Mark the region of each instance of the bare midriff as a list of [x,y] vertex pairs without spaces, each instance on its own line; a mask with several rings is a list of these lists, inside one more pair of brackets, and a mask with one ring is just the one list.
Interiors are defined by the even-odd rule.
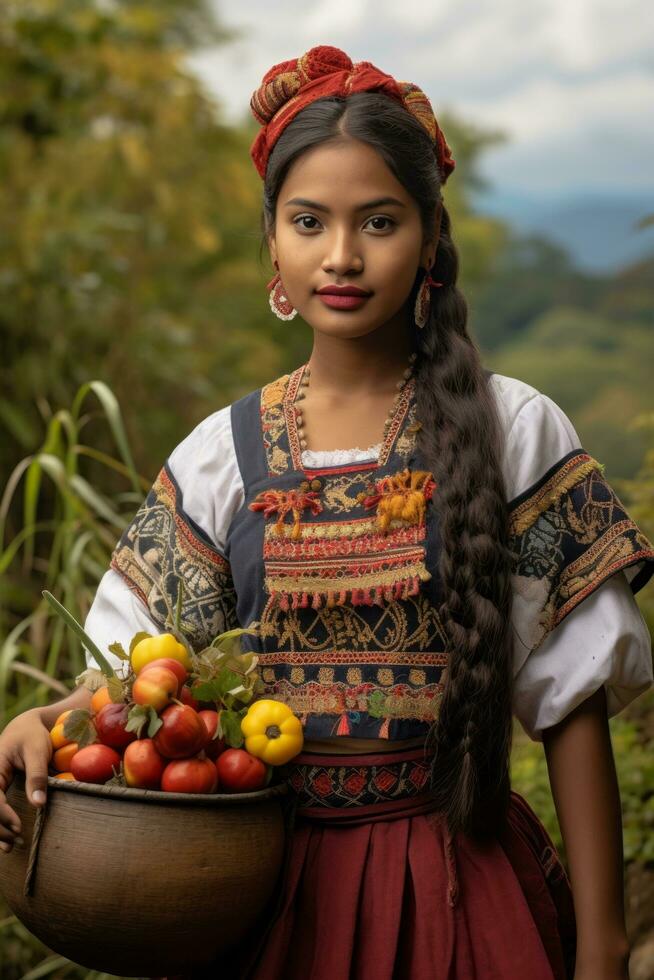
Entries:
[[393,751],[403,748],[423,746],[425,742],[425,736],[401,740],[377,739],[359,739],[342,736],[328,738],[305,740],[301,751],[331,754],[353,754],[368,752],[384,752]]

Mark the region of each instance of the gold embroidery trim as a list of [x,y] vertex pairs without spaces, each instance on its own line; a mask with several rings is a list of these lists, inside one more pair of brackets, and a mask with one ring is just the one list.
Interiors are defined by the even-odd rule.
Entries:
[[592,457],[586,454],[580,454],[571,459],[548,480],[533,494],[511,512],[509,520],[510,534],[519,535],[523,533],[534,524],[538,517],[549,509],[568,491],[584,479],[593,470],[603,471],[605,467]]

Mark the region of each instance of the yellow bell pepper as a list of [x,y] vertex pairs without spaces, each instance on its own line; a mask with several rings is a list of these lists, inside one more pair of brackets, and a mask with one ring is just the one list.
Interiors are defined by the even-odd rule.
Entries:
[[135,645],[130,657],[131,666],[136,675],[147,664],[158,658],[171,658],[179,661],[189,673],[193,667],[187,647],[177,641],[173,634],[164,633],[159,635],[144,638]]
[[302,748],[304,740],[302,723],[289,706],[282,702],[270,699],[259,699],[251,704],[246,714],[241,721],[241,730],[245,738],[245,748],[251,754],[261,759],[266,763],[275,766],[283,765],[298,754]]

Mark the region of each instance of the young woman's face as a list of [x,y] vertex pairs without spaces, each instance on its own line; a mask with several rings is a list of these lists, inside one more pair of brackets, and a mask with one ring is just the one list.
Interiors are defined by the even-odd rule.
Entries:
[[[403,326],[407,315],[406,302],[420,265],[426,268],[435,246],[423,245],[423,233],[417,205],[375,150],[361,141],[347,139],[336,143],[319,145],[303,153],[291,166],[278,195],[275,232],[269,239],[271,258],[277,260],[286,295],[305,321],[318,331],[335,336],[360,338],[394,319]],[[337,308],[326,304],[317,292],[324,286],[353,285],[370,294],[357,308]]]

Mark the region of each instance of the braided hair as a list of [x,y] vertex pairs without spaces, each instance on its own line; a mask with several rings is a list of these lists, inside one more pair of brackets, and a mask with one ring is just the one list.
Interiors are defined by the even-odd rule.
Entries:
[[[412,345],[418,356],[415,363],[417,416],[421,423],[417,444],[440,489],[433,499],[438,515],[441,544],[438,567],[442,596],[438,611],[447,641],[448,665],[439,715],[427,734],[426,746],[435,750],[430,773],[431,788],[452,835],[459,830],[479,838],[497,834],[505,823],[510,797],[509,765],[512,729],[512,686],[510,612],[511,596],[506,493],[501,466],[503,443],[496,403],[476,346],[467,330],[467,303],[457,286],[458,254],[451,237],[451,220],[441,198],[441,180],[433,144],[421,124],[399,104],[379,92],[358,92],[345,98],[330,96],[311,102],[286,126],[272,150],[266,170],[263,193],[262,248],[274,227],[277,196],[292,162],[305,150],[326,141],[351,138],[373,146],[419,207],[425,241],[432,240],[438,207],[443,207],[432,277],[445,285],[431,292],[430,317],[422,330],[413,325]],[[419,269],[407,303],[411,311],[424,271]]]

